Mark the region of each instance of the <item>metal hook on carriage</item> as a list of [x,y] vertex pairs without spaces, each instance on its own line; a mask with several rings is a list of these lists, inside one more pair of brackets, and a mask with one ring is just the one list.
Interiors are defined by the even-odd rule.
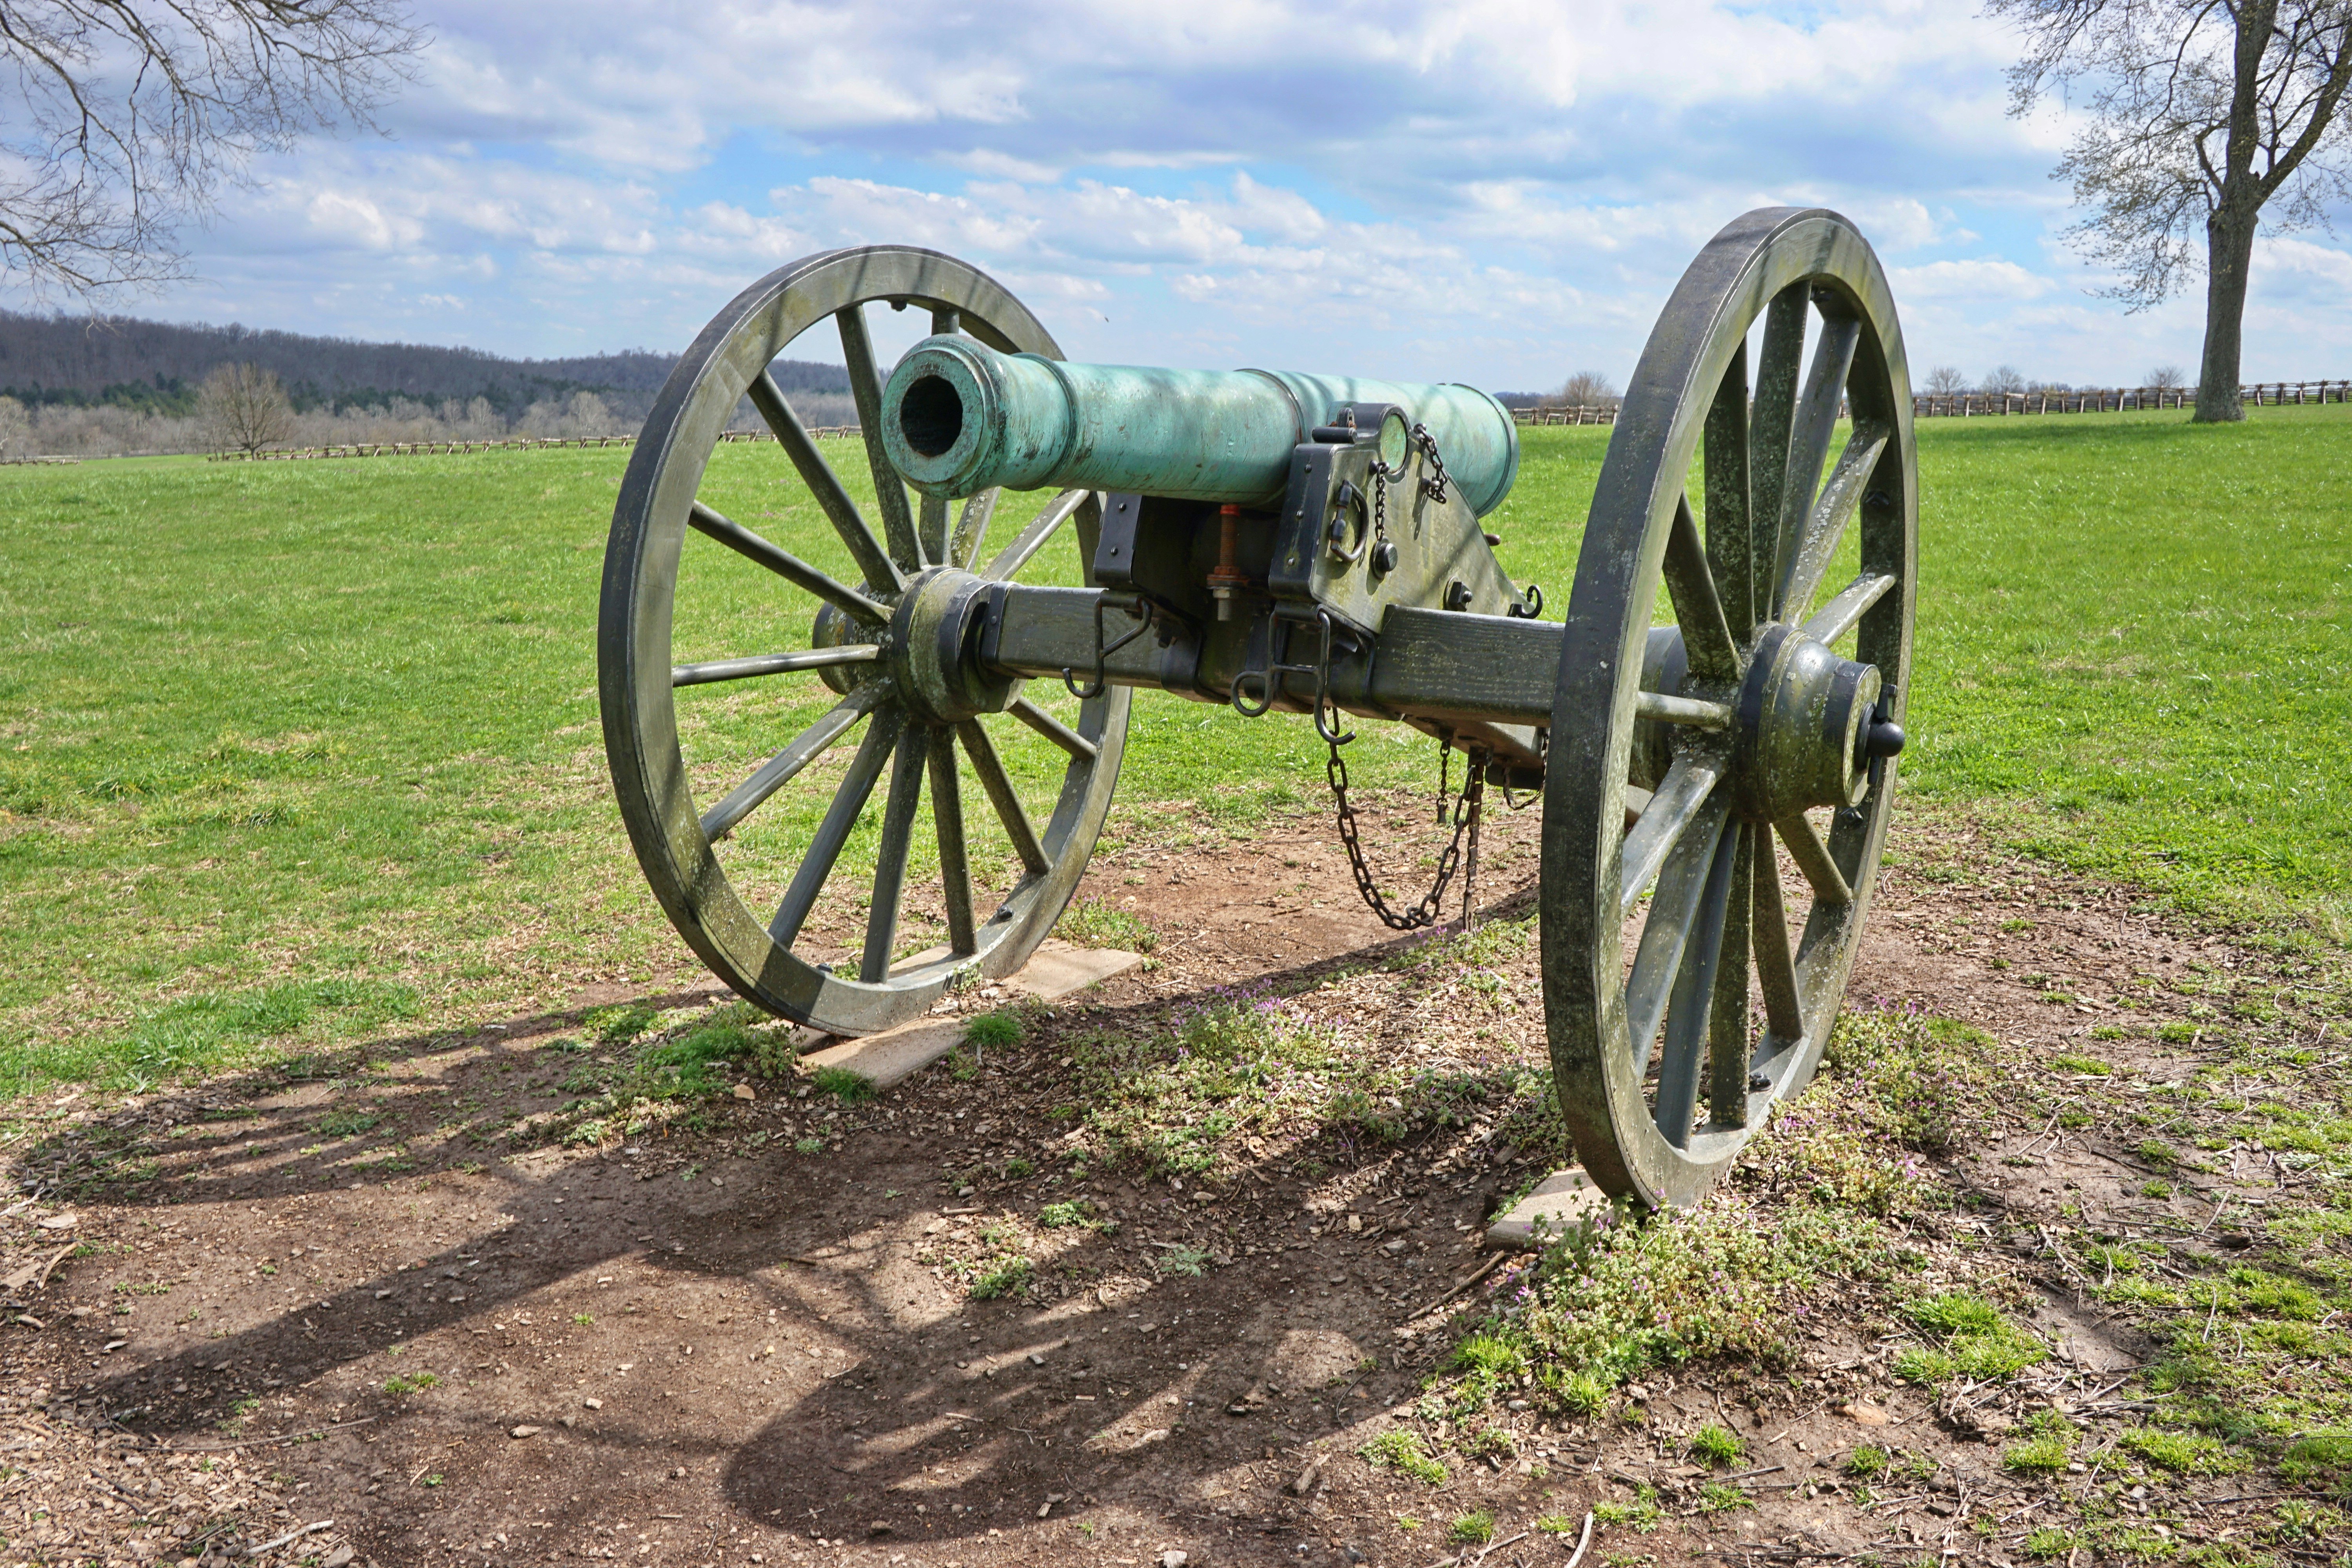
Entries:
[[[1232,684],[1230,700],[1231,706],[1243,716],[1252,718],[1262,717],[1272,709],[1274,686],[1272,670],[1244,670],[1235,675]],[[1245,701],[1243,696],[1244,683],[1255,676],[1258,681],[1261,700],[1255,704]]]
[[[1080,688],[1071,668],[1064,668],[1060,673],[1069,692],[1083,701],[1100,696],[1106,689],[1106,664],[1108,658],[1142,636],[1153,625],[1153,608],[1150,601],[1104,595],[1097,597],[1093,610],[1094,648],[1092,679],[1087,687]],[[1104,610],[1111,606],[1138,618],[1137,627],[1106,646],[1103,619]]]
[[[1350,742],[1355,736],[1352,730],[1340,733],[1337,727],[1339,710],[1330,697],[1330,683],[1335,627],[1333,616],[1328,608],[1318,606],[1317,612],[1320,628],[1320,650],[1315,669],[1317,684],[1313,718],[1318,737],[1334,748]],[[1327,708],[1334,718],[1328,724],[1325,717]]]

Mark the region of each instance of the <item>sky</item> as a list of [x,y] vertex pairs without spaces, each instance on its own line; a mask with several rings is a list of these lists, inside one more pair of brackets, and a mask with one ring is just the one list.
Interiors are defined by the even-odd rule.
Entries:
[[[1857,221],[1889,268],[1916,377],[1940,364],[2080,384],[2137,384],[2158,364],[2197,365],[2202,289],[2137,316],[2095,292],[2105,280],[2068,245],[2069,190],[2049,176],[2070,134],[2063,110],[2011,119],[2003,75],[2018,40],[1956,0],[1790,4],[1589,0],[1189,0],[1144,5],[1045,0],[652,4],[421,0],[431,41],[376,134],[318,140],[256,165],[207,226],[184,232],[195,278],[117,308],[140,315],[549,356],[640,348],[675,353],[740,289],[803,253],[845,245],[911,241],[974,260],[1022,297],[1073,359],[1205,367],[1251,365],[1543,391],[1588,368],[1623,384],[1673,281],[1718,226],[1759,205],[1826,205]],[[2245,328],[2248,380],[2352,375],[2352,247],[2320,230],[2261,241]],[[816,333],[799,357],[838,360],[837,342]]]

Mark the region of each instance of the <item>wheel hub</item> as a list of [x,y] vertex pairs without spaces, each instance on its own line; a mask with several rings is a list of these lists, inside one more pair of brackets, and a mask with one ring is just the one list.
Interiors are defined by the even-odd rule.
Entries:
[[917,575],[901,597],[884,637],[883,660],[913,713],[929,724],[951,723],[1008,707],[1022,684],[1018,678],[992,676],[982,668],[979,654],[988,580],[956,568],[940,567]]
[[1883,680],[1876,666],[1845,658],[1795,628],[1775,624],[1759,637],[1734,709],[1735,770],[1744,804],[1756,818],[1775,821],[1816,806],[1859,805],[1871,787],[1874,745],[1886,742],[1877,717]]

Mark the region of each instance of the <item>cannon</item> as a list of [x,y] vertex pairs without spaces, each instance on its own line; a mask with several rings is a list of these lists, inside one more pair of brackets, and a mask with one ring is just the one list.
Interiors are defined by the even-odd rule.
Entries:
[[[1483,521],[1511,491],[1519,449],[1511,412],[1475,389],[1253,370],[1221,373],[1069,364],[1040,321],[985,272],[933,250],[888,245],[829,251],[783,267],[740,293],[693,342],[661,393],[623,478],[605,556],[598,639],[603,725],[616,800],[651,889],[687,943],[734,991],[779,1016],[855,1036],[919,1017],[953,988],[1014,972],[1063,914],[1110,812],[1137,688],[1310,721],[1328,749],[1340,833],[1369,902],[1399,930],[1439,921],[1449,877],[1470,878],[1486,789],[1540,792],[1539,933],[1548,1037],[1561,1115],[1596,1184],[1645,1205],[1695,1202],[1769,1112],[1813,1075],[1847,986],[1889,825],[1910,664],[1916,579],[1916,484],[1907,368],[1886,276],[1862,234],[1831,211],[1766,208],[1726,226],[1679,279],[1629,382],[1586,518],[1573,582],[1552,600],[1506,574]],[[1409,724],[1462,756],[1453,847],[1418,904],[1391,903],[1364,858],[1347,799],[1346,746],[1370,721]],[[801,334],[831,326],[845,357],[872,500],[859,499],[769,370]],[[927,312],[930,332],[883,373],[866,307]],[[747,403],[774,444],[724,439]]]

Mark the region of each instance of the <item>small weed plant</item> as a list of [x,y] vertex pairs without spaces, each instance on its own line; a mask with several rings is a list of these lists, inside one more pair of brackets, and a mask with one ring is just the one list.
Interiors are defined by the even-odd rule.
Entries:
[[1920,1385],[1938,1385],[1957,1373],[1978,1382],[2004,1380],[2046,1358],[2047,1348],[1981,1297],[1967,1292],[1948,1292],[1910,1303],[1904,1312],[1913,1324],[1930,1334],[1937,1342],[1926,1347],[1914,1346],[1898,1354],[1894,1368],[1897,1375]]
[[1493,1540],[1496,1531],[1496,1515],[1489,1510],[1480,1510],[1457,1516],[1449,1528],[1448,1538],[1458,1545],[1482,1546]]
[[1088,899],[1066,911],[1055,926],[1056,933],[1076,945],[1092,948],[1118,948],[1148,954],[1157,947],[1157,931],[1139,915],[1097,900]]
[[1432,1455],[1420,1433],[1405,1428],[1393,1428],[1372,1438],[1358,1451],[1367,1461],[1433,1486],[1445,1482],[1448,1473],[1444,1466]]
[[1727,1467],[1738,1461],[1745,1451],[1741,1440],[1724,1426],[1710,1424],[1702,1426],[1691,1435],[1687,1447],[1690,1454],[1704,1464],[1717,1468]]
[[1024,1037],[1025,1030],[1019,1013],[1009,1010],[999,1010],[973,1016],[966,1025],[962,1037],[966,1046],[980,1048],[1006,1048],[1018,1044]]

